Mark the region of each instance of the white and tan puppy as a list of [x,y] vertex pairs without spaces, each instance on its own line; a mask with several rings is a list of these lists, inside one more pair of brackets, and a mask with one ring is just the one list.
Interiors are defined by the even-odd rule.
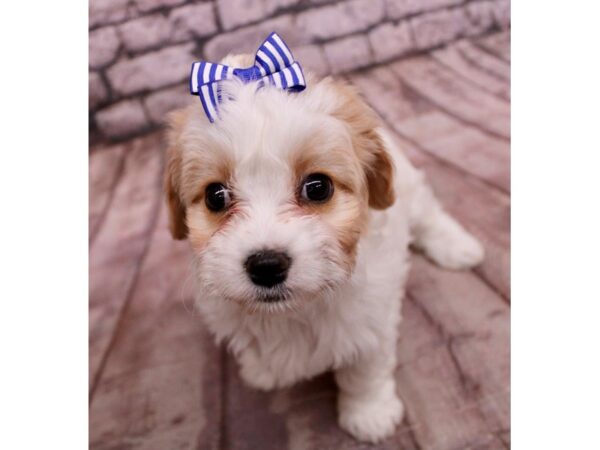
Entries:
[[[376,442],[392,434],[404,413],[395,385],[396,346],[403,290],[409,266],[409,244],[419,247],[436,263],[455,270],[476,265],[484,258],[481,245],[441,209],[419,172],[414,169],[381,128],[378,118],[349,85],[327,78],[318,80],[306,73],[308,87],[301,93],[287,93],[270,85],[258,90],[255,85],[233,80],[224,83],[226,101],[220,105],[220,119],[210,124],[199,103],[171,114],[166,184],[172,232],[176,239],[189,238],[195,256],[196,304],[218,341],[225,341],[239,363],[242,378],[251,386],[265,390],[287,386],[332,369],[339,388],[339,425],[360,440]],[[251,65],[254,57],[243,55],[227,57],[222,63],[240,68]]]

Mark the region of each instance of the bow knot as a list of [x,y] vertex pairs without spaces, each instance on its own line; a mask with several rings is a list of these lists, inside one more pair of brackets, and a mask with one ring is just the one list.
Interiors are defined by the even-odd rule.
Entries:
[[233,74],[244,82],[247,83],[258,80],[262,78],[262,74],[257,66],[252,66],[245,69],[234,69]]
[[212,123],[218,115],[218,105],[221,101],[220,83],[226,80],[237,78],[246,83],[258,81],[258,86],[263,87],[266,83],[288,91],[297,92],[301,91],[307,86],[300,64],[294,60],[290,50],[281,38],[275,33],[271,33],[256,52],[254,65],[247,68],[234,68],[221,64],[215,64],[202,61],[193,63],[190,79],[190,89],[191,93],[199,96],[204,110],[208,118]]

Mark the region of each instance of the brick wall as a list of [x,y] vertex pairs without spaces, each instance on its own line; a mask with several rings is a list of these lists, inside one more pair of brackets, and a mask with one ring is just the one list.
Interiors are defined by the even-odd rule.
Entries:
[[273,30],[280,33],[304,67],[320,74],[348,72],[369,65],[393,60],[431,49],[465,36],[474,36],[510,26],[510,0],[164,0],[90,0],[89,108],[93,135],[113,139],[122,139],[160,126],[167,112],[190,101],[187,80],[191,63],[199,59],[217,61],[229,52],[254,52],[264,37]]

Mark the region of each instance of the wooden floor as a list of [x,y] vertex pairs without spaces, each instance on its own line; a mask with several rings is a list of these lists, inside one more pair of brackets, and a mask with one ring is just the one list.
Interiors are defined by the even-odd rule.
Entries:
[[160,134],[155,133],[123,144],[93,148],[90,159],[90,448],[94,449],[315,449],[501,449],[510,447],[510,275],[510,33],[499,33],[472,40],[466,40],[424,55],[349,75],[380,114],[415,164],[424,170],[444,206],[483,242],[488,253],[485,262],[475,270],[464,272],[443,271],[416,254],[404,303],[396,377],[408,414],[394,437],[375,447],[359,443],[338,429],[335,420],[335,387],[330,373],[290,389],[265,394],[246,388],[239,380],[236,364],[224,350],[215,346],[191,304],[190,253],[186,244],[173,241],[168,232],[165,206],[161,192],[161,174],[165,163]]

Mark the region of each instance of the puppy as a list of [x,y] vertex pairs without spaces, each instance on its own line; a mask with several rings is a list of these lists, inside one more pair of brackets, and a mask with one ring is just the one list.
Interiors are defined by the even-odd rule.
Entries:
[[[232,79],[223,85],[225,101],[220,106],[220,119],[211,124],[198,104],[176,112],[170,118],[168,161],[165,186],[170,214],[170,230],[176,239],[189,239],[195,259],[196,304],[217,341],[225,341],[239,363],[241,378],[252,387],[265,390],[284,387],[332,369],[339,389],[338,404],[339,426],[360,440],[376,442],[392,434],[403,416],[403,406],[397,394],[394,376],[401,301],[409,264],[409,244],[420,248],[436,263],[455,270],[477,265],[483,259],[483,247],[441,208],[422,178],[385,133],[376,115],[347,84],[328,78],[318,80],[306,72],[307,89],[295,95],[268,85],[257,91],[256,86]],[[223,64],[243,68],[254,63],[251,55],[225,57]]]

